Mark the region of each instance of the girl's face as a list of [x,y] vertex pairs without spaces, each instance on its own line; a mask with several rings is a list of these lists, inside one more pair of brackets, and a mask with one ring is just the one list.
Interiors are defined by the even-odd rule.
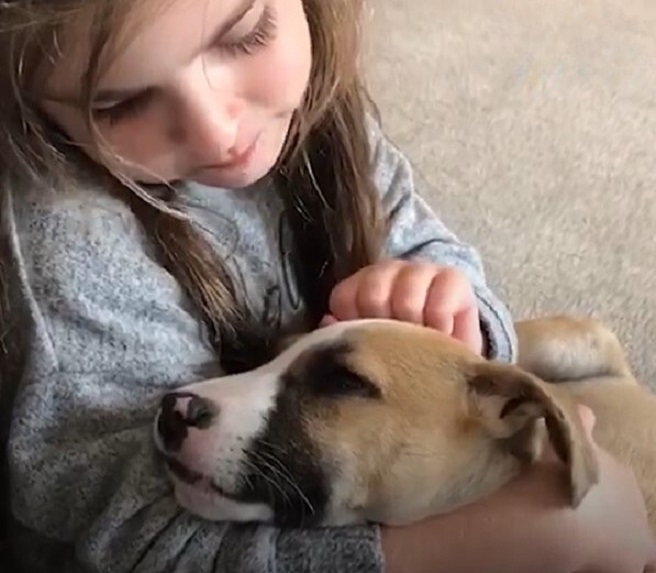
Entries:
[[133,28],[134,32],[100,78],[97,96],[93,103],[93,114],[102,138],[123,161],[119,166],[114,159],[103,159],[94,145],[78,102],[85,56],[84,23],[80,21],[76,34],[71,34],[46,85],[42,106],[46,114],[94,158],[143,183],[183,180],[192,180],[212,186],[235,188],[247,186],[267,174],[277,160],[287,135],[293,113],[301,104],[309,79],[311,63],[311,44],[308,26],[301,0],[172,0],[147,13]]

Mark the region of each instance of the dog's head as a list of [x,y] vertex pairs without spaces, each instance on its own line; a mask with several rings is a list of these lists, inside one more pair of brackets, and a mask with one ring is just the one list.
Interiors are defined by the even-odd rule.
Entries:
[[547,434],[569,475],[573,505],[577,504],[596,478],[595,458],[572,405],[555,398],[551,387],[516,367],[489,362],[468,351],[463,345],[431,329],[391,321],[363,320],[326,326],[295,341],[273,361],[254,371],[191,385],[164,397],[155,426],[156,443],[168,462],[179,502],[193,513],[212,520],[267,521],[289,525],[339,525],[369,521],[392,524],[407,523],[469,503],[502,486],[540,454],[543,437]]

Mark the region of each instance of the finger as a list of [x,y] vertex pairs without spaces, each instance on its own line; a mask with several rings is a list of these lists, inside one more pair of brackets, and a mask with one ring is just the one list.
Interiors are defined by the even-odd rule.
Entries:
[[356,294],[361,274],[367,270],[364,269],[341,282],[332,290],[329,302],[329,313],[337,320],[349,320],[356,319],[358,315],[356,303]]
[[434,278],[439,271],[439,267],[433,265],[417,263],[419,264],[409,264],[399,271],[392,286],[390,306],[392,318],[411,323],[424,324],[424,309],[428,293]]
[[405,265],[401,262],[394,262],[371,266],[360,278],[355,296],[355,308],[359,318],[390,318],[392,314],[390,303],[392,288],[398,274]]
[[454,320],[452,336],[465,344],[472,350],[478,354],[482,354],[483,346],[483,336],[481,331],[480,318],[477,306],[472,305],[454,316]]
[[428,326],[449,334],[453,333],[455,315],[469,306],[473,297],[469,283],[464,275],[454,269],[444,269],[434,277],[428,292],[424,309],[424,323]]
[[582,405],[578,405],[577,408],[580,419],[584,430],[590,439],[592,439],[593,430],[596,422],[596,418],[593,411],[589,407]]
[[340,322],[332,315],[325,315],[321,321],[319,325],[319,328],[324,328],[322,327],[328,326],[337,322]]

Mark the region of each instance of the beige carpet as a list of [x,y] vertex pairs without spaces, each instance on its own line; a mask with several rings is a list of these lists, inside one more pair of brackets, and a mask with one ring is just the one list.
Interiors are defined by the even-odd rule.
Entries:
[[373,0],[369,42],[370,83],[391,137],[410,157],[419,172],[420,189],[442,216],[462,237],[477,244],[485,258],[489,278],[518,318],[548,313],[580,312],[601,317],[614,326],[628,347],[637,372],[656,387],[656,61],[656,0]]

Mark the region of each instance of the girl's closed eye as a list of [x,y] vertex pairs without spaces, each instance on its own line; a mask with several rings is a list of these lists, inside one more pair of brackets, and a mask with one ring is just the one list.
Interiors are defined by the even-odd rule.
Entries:
[[217,49],[231,56],[236,56],[241,54],[250,55],[254,53],[258,48],[265,47],[275,39],[276,29],[276,22],[275,13],[272,7],[267,3],[263,8],[259,17],[255,25],[251,27],[247,33],[237,37],[233,40],[226,38],[220,39],[217,43]]
[[106,121],[111,125],[136,116],[148,106],[152,100],[154,95],[154,90],[147,89],[117,103],[113,103],[105,107],[93,107],[92,112],[95,120],[102,121]]
[[[275,12],[271,5],[265,4],[259,14],[255,14],[256,20],[254,24],[250,23],[254,19],[252,7],[224,36],[216,39],[208,46],[208,50],[214,50],[228,57],[248,56],[253,54],[259,49],[268,46],[275,38],[277,29]],[[157,94],[157,90],[153,88],[148,88],[124,100],[106,105],[92,107],[92,113],[94,118],[99,121],[105,121],[112,125],[135,118],[144,111],[150,105]],[[243,33],[239,28],[247,28]]]

